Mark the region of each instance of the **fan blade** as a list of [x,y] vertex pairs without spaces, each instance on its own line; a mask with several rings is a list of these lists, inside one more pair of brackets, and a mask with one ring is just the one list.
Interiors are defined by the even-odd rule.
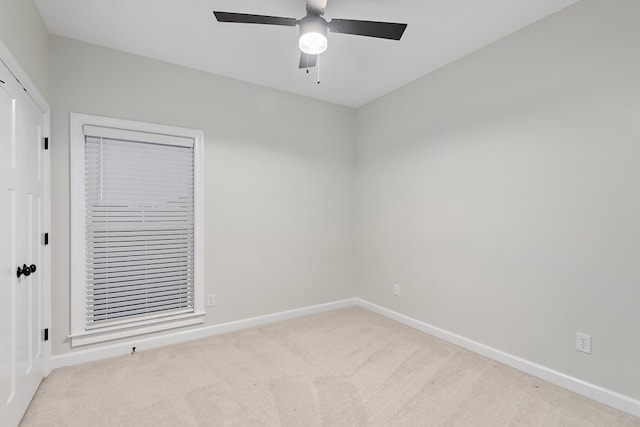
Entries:
[[312,11],[317,14],[319,15],[323,15],[325,11],[327,2],[327,0],[307,0],[307,11]]
[[328,24],[328,29],[333,32],[347,34],[398,40],[402,37],[403,33],[407,26],[407,24],[397,23],[366,21],[342,19],[332,19]]
[[317,55],[310,55],[303,52],[301,52],[301,54],[299,64],[299,69],[306,68],[311,68],[316,66]]
[[297,20],[293,18],[279,17],[238,13],[214,11],[214,14],[218,22],[242,23],[261,24],[289,26],[294,26],[297,24]]

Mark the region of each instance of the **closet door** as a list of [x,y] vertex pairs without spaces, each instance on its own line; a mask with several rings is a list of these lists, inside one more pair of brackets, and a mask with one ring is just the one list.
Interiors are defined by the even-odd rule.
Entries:
[[0,61],[0,324],[0,425],[13,426],[18,424],[44,375],[43,310],[43,277],[41,265],[43,250],[42,236],[43,188],[42,172],[43,162],[43,141],[42,134],[44,115],[36,104]]

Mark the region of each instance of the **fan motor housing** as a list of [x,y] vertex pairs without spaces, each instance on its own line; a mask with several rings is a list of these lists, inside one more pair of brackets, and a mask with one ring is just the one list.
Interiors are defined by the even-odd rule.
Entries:
[[308,54],[319,54],[325,51],[327,47],[327,22],[320,16],[310,12],[304,18],[299,21],[300,30],[299,37],[299,46],[302,51]]

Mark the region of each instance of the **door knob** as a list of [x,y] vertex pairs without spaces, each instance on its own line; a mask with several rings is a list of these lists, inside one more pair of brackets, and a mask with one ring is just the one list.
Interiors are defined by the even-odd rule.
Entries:
[[22,276],[23,275],[26,277],[30,276],[31,273],[35,273],[37,268],[35,264],[28,266],[24,263],[21,269],[21,267],[17,267],[17,276],[18,278]]

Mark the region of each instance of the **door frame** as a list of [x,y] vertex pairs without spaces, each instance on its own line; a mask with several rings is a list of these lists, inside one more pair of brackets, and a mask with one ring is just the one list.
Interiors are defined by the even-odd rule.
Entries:
[[[50,138],[50,109],[49,104],[6,45],[0,38],[0,60],[15,77],[34,101],[43,114],[42,138]],[[43,323],[42,328],[51,328],[51,253],[50,244],[42,247],[42,258],[41,263],[42,267],[38,266],[38,270],[42,275],[42,314]],[[42,161],[43,198],[42,209],[42,230],[51,234],[51,185],[50,150],[43,150]],[[44,376],[48,376],[51,371],[51,333],[49,333],[49,340],[43,342]]]

